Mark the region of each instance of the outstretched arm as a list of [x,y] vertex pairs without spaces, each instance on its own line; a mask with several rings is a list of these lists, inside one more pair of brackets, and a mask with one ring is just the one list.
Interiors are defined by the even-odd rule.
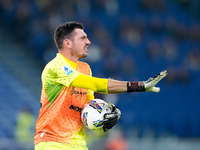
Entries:
[[95,92],[106,94],[116,93],[135,92],[143,92],[147,91],[152,92],[159,92],[160,90],[160,88],[159,87],[155,87],[156,84],[167,75],[167,71],[165,70],[155,76],[148,79],[147,81],[137,82],[117,81],[119,80],[108,79],[92,77],[85,75],[81,74],[78,76],[76,78],[72,83],[72,86],[82,88],[93,90]]

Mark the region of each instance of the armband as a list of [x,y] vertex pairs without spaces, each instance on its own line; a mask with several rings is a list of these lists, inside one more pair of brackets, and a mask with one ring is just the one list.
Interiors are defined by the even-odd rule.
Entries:
[[143,82],[127,82],[127,92],[144,92],[145,91],[145,87]]

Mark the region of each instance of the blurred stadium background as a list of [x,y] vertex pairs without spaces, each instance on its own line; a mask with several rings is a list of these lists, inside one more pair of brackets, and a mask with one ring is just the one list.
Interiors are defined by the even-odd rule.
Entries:
[[54,44],[53,37],[53,33],[56,27],[61,23],[68,21],[77,21],[83,23],[85,27],[85,31],[92,43],[89,49],[88,56],[84,61],[88,62],[91,66],[93,72],[93,76],[111,78],[122,80],[145,80],[163,70],[167,68],[169,75],[157,85],[161,87],[160,93],[141,93],[110,95],[104,95],[96,94],[96,97],[110,101],[118,105],[121,109],[122,115],[117,126],[106,134],[87,131],[88,137],[87,137],[89,148],[99,150],[116,150],[116,146],[121,150],[200,150],[200,101],[199,97],[200,87],[200,1],[196,0],[79,0],[19,0],[0,0],[0,95],[0,150],[12,150],[33,149],[33,142],[32,137],[34,133],[34,123],[38,116],[41,85],[40,77],[44,65],[55,56],[57,50]]

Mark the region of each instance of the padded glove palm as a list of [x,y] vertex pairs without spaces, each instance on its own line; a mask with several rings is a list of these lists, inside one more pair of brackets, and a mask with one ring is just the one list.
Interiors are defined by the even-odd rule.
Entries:
[[119,119],[121,115],[121,111],[120,110],[116,105],[109,103],[107,105],[108,107],[111,111],[111,113],[106,113],[104,114],[104,118],[105,120],[103,122],[103,128],[104,132],[105,132],[110,129],[114,126],[115,126]]
[[143,81],[145,89],[145,91],[154,92],[159,92],[160,90],[160,88],[159,87],[155,87],[156,84],[167,75],[167,70],[165,70],[159,73],[153,77],[149,78],[147,81]]

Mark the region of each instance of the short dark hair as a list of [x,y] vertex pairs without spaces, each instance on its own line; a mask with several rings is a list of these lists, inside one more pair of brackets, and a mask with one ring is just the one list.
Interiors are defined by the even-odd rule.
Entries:
[[71,38],[72,33],[71,35],[71,33],[77,28],[82,29],[84,29],[84,27],[81,23],[75,22],[66,22],[64,23],[60,25],[59,25],[55,31],[54,36],[54,40],[58,49],[61,49],[63,45],[63,41],[67,38]]

